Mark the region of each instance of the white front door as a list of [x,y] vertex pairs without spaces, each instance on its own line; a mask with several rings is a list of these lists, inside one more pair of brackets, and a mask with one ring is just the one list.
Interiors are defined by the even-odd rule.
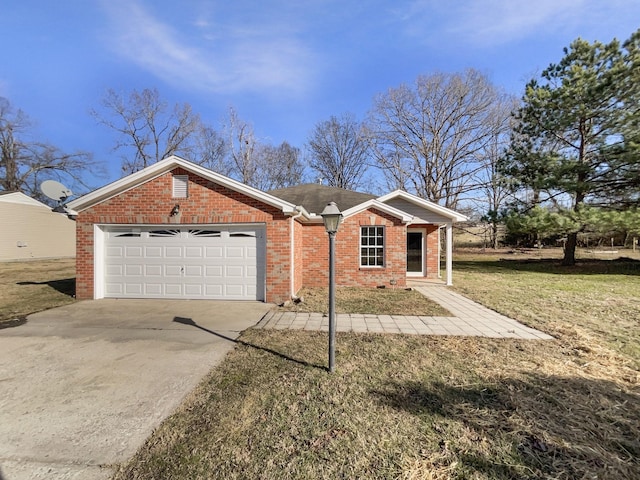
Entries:
[[104,265],[104,296],[114,298],[218,299],[225,300],[264,300],[265,269],[264,236],[264,226],[244,226],[222,225],[184,227],[171,225],[153,226],[110,227],[105,232]]

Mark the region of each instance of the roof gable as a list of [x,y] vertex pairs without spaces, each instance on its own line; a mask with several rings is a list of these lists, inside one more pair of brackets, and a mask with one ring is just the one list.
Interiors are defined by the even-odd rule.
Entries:
[[372,199],[359,204],[342,212],[342,213],[345,218],[371,208],[374,208],[399,219],[404,223],[409,223],[413,218],[413,216],[399,209],[381,202],[375,199]]
[[5,191],[0,193],[0,202],[4,203],[8,203],[25,205],[45,208],[50,210],[50,207],[43,203],[21,192],[16,191],[14,192]]
[[170,156],[152,165],[98,189],[70,202],[68,206],[74,210],[81,211],[138,186],[148,181],[158,177],[178,167],[212,182],[226,187],[277,208],[288,214],[297,213],[296,205],[254,188],[176,156]]
[[[402,190],[395,190],[395,191],[377,198],[378,201],[389,205],[403,211],[408,211],[414,218],[414,223],[423,223],[424,220],[428,223],[440,223],[441,221],[450,222],[460,222],[467,221],[468,217],[460,213],[414,195]],[[401,206],[408,203],[411,207],[406,209]],[[421,215],[419,211],[424,211],[428,215]]]

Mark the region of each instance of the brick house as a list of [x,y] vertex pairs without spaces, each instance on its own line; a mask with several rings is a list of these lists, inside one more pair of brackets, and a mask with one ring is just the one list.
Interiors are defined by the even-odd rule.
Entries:
[[320,214],[328,201],[335,201],[345,217],[336,236],[336,282],[338,286],[404,286],[408,276],[435,278],[440,277],[440,230],[446,229],[446,282],[451,285],[452,223],[467,219],[463,215],[400,190],[378,196],[312,184],[264,192],[177,157],[173,156],[70,202],[69,207],[76,211],[76,293],[78,299],[117,298],[153,298],[253,300],[280,303],[294,296],[302,286],[325,286],[328,282],[328,239]]

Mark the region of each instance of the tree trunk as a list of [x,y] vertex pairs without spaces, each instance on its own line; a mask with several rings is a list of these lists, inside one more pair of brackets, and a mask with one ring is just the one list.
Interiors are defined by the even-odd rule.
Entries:
[[492,222],[492,234],[491,232],[492,237],[491,239],[493,244],[493,248],[494,250],[499,248],[498,231],[498,224],[496,221]]
[[577,237],[578,235],[576,231],[575,233],[569,233],[565,247],[564,256],[562,263],[563,266],[571,266],[575,265],[575,254],[577,243]]

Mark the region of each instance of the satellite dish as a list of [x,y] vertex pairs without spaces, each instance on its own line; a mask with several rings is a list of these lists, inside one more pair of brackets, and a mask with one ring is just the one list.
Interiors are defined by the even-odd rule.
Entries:
[[49,198],[56,201],[63,203],[73,194],[72,191],[59,182],[52,180],[47,180],[42,182],[40,188],[43,194]]

